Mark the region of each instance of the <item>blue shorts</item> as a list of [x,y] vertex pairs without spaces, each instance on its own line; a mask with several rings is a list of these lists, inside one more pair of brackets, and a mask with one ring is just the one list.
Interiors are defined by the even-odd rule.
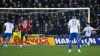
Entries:
[[28,36],[28,33],[26,32],[21,32],[21,36]]
[[75,37],[77,41],[78,39],[79,41],[79,34],[77,33],[70,33],[69,40],[73,40]]
[[4,33],[3,38],[7,38],[9,41],[12,35],[12,33]]
[[85,36],[80,39],[87,39],[91,37],[92,36]]

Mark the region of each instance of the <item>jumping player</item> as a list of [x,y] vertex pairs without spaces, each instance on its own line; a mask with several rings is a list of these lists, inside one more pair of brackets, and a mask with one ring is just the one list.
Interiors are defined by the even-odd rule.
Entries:
[[13,22],[12,24],[10,20],[7,20],[9,21],[4,24],[4,28],[2,29],[5,29],[3,36],[1,47],[4,45],[4,41],[6,38],[6,45],[4,47],[5,51],[8,45],[13,32],[14,27]]
[[70,30],[69,41],[69,51],[67,52],[71,52],[72,46],[72,41],[75,37],[76,38],[78,46],[78,52],[82,52],[80,50],[80,40],[79,36],[80,30],[80,24],[78,20],[77,20],[75,15],[73,15],[71,20],[69,21],[68,26]]

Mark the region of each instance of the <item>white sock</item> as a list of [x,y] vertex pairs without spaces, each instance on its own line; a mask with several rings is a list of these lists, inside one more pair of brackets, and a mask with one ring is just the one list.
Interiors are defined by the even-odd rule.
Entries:
[[80,49],[77,50],[80,51]]
[[4,41],[2,41],[2,44],[4,44]]
[[90,45],[90,37],[87,44]]
[[8,45],[5,45],[6,48]]
[[71,49],[68,50],[71,51]]
[[21,44],[20,46],[22,46]]
[[22,44],[25,46],[26,44],[27,43]]
[[19,46],[22,47],[22,45]]
[[82,46],[81,44],[80,47]]

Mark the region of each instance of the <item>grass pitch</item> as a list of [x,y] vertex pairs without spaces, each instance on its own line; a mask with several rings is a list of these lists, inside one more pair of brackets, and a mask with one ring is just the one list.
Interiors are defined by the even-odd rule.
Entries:
[[24,47],[21,49],[20,50],[19,46],[8,46],[7,50],[4,50],[3,46],[1,49],[0,47],[0,56],[100,56],[100,46],[99,45],[97,46],[82,46],[81,49],[82,52],[80,53],[77,52],[77,46],[73,46],[72,51],[71,53],[68,53],[68,46],[32,46]]

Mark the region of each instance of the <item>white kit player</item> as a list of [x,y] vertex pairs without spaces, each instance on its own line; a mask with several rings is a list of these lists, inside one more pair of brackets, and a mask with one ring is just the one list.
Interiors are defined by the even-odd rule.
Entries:
[[79,20],[77,20],[75,15],[73,15],[71,20],[69,21],[68,26],[70,30],[69,41],[69,51],[67,52],[71,52],[72,46],[72,40],[74,40],[74,38],[77,40],[78,52],[82,52],[80,50],[80,40],[79,36],[80,30],[80,25]]
[[84,28],[83,32],[85,32],[85,34],[84,38],[81,39],[86,39],[87,37],[88,40],[87,45],[90,45],[90,39],[92,32],[94,29],[94,28],[90,26],[90,23],[87,23],[85,28]]
[[4,24],[4,28],[2,28],[6,30],[5,31],[3,30],[4,31],[3,36],[1,47],[4,45],[4,41],[6,38],[6,45],[4,47],[5,51],[9,43],[9,41],[12,35],[14,27],[13,22],[12,24],[10,20],[7,20],[9,21]]

